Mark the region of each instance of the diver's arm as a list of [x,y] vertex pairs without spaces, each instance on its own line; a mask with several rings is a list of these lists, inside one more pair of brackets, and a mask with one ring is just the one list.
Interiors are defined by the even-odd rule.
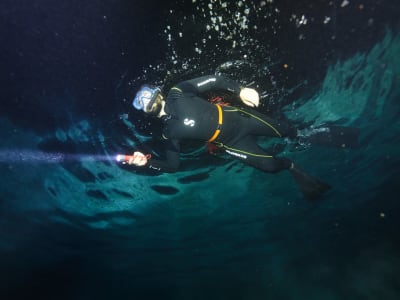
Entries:
[[257,107],[259,104],[259,96],[256,90],[252,89],[253,88],[242,87],[235,81],[228,78],[224,76],[214,75],[208,75],[182,82],[176,85],[175,89],[178,89],[184,93],[191,93],[201,95],[208,92],[215,91],[227,92],[231,93],[235,97],[231,100],[236,100],[240,103],[241,102],[248,106],[253,107]]
[[193,93],[199,95],[212,91],[222,91],[231,93],[235,96],[239,97],[241,89],[240,85],[235,81],[228,78],[224,76],[214,75],[208,75],[181,82],[175,86],[183,92]]
[[167,141],[166,150],[166,158],[165,160],[155,159],[152,158],[148,160],[146,166],[150,169],[156,170],[161,172],[172,173],[177,171],[179,167],[180,163],[179,155],[180,151],[180,149],[179,140],[169,140]]

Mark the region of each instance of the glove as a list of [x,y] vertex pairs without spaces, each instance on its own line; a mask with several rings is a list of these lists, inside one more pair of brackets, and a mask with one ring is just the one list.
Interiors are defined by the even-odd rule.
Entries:
[[259,95],[257,91],[251,88],[242,88],[239,95],[242,102],[248,106],[253,107],[258,107],[259,103]]
[[129,159],[128,164],[131,165],[142,166],[146,165],[148,160],[148,156],[140,152],[134,152],[132,156]]

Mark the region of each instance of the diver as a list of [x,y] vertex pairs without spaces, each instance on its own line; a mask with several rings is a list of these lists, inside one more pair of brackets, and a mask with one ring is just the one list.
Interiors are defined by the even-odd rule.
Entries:
[[[262,136],[274,138],[297,138],[298,130],[290,125],[288,121],[271,118],[254,110],[259,104],[259,93],[254,89],[241,86],[236,82],[224,76],[210,75],[181,82],[173,86],[165,98],[160,87],[143,85],[137,93],[132,103],[133,107],[147,114],[161,119],[164,124],[162,138],[166,140],[166,160],[155,159],[138,151],[127,159],[128,165],[143,166],[163,172],[176,172],[180,164],[180,146],[182,140],[191,139],[204,141],[212,144],[233,157],[249,165],[266,172],[273,173],[288,170],[294,179],[300,190],[306,198],[316,199],[329,189],[329,185],[311,176],[302,170],[289,158],[273,156],[257,144],[257,137]],[[230,95],[230,105],[220,101],[209,101],[206,96],[209,92],[226,93]]]

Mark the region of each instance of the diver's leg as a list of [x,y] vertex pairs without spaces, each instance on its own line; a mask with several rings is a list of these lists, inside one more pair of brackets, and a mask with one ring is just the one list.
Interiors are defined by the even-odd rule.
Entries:
[[284,157],[277,157],[270,155],[258,146],[254,138],[255,137],[246,137],[239,141],[233,145],[224,145],[224,148],[227,153],[239,159],[245,163],[250,165],[265,172],[274,173],[284,170],[290,171],[290,173],[299,189],[305,198],[315,200],[324,194],[330,187],[329,185],[314,177],[305,172],[295,165],[293,161]]
[[289,159],[281,157],[276,157],[268,153],[263,149],[258,146],[256,142],[255,137],[246,137],[232,145],[224,145],[223,148],[225,152],[237,158],[247,164],[252,166],[265,172],[274,173],[284,170],[286,170],[290,168],[293,162]]
[[246,109],[247,110],[242,109],[238,111],[245,117],[245,122],[248,134],[263,136],[278,137],[289,137],[295,144],[293,150],[299,147],[301,149],[308,144],[319,145],[328,147],[349,148],[353,148],[358,147],[358,143],[359,129],[331,124],[324,124],[314,127],[307,127],[299,130],[293,125],[291,121],[285,118],[271,118],[254,110]]
[[240,110],[241,115],[248,118],[245,122],[248,129],[248,133],[253,135],[275,137],[297,137],[297,129],[286,119],[277,119],[271,118],[265,115],[253,110]]

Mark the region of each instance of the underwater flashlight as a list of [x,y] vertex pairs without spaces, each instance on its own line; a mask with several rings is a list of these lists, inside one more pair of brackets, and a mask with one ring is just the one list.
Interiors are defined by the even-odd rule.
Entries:
[[124,163],[128,163],[131,158],[133,158],[133,156],[131,155],[127,155],[120,154],[116,155],[116,158],[115,158],[117,162],[120,162],[126,164]]
[[[130,160],[134,160],[135,159],[135,155],[131,155],[119,154],[117,156],[116,154],[115,160],[120,163],[125,164],[129,163]],[[146,159],[150,159],[151,158],[151,154],[147,154],[146,156],[145,154]]]

